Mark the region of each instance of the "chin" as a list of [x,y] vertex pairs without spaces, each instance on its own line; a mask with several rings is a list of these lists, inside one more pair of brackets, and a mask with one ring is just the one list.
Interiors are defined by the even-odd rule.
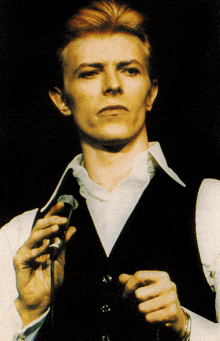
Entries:
[[121,129],[116,129],[119,127],[114,127],[116,128],[111,129],[111,131],[107,131],[99,135],[97,135],[96,140],[98,143],[106,148],[121,149],[136,137],[136,133],[135,136],[131,134],[132,133]]
[[113,153],[116,153],[120,151],[126,146],[127,146],[130,141],[128,140],[117,139],[114,139],[110,140],[105,140],[99,141],[96,143],[96,147],[101,150]]
[[117,152],[124,148],[133,138],[129,137],[130,138],[126,137],[110,136],[97,136],[97,137],[86,134],[82,131],[78,131],[81,142],[82,141],[98,149],[99,149],[111,152]]

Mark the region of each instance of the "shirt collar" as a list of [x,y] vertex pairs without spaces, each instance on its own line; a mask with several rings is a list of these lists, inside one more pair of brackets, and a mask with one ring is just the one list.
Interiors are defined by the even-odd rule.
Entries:
[[[143,185],[143,181],[148,182],[154,176],[155,168],[159,165],[171,178],[184,187],[185,185],[178,176],[168,165],[165,158],[161,148],[159,142],[150,142],[149,147],[146,151],[139,153],[136,157],[133,165],[132,170],[129,176],[119,184],[120,186],[126,182],[134,183],[134,180],[138,186],[138,184]],[[57,192],[67,171],[72,168],[73,172],[73,176],[75,176],[78,182],[79,186],[81,186],[82,195],[85,196],[89,193],[93,193],[93,196],[97,197],[102,200],[106,200],[109,195],[109,191],[96,184],[90,179],[86,170],[83,164],[83,154],[79,154],[71,161],[67,167],[56,188],[52,196],[49,201],[41,210],[42,211],[48,206],[53,199]]]
[[85,199],[93,198],[104,201],[110,200],[112,196],[116,193],[120,193],[121,191],[125,191],[130,190],[135,191],[147,186],[154,174],[155,168],[152,155],[147,150],[140,153],[136,156],[130,174],[118,184],[111,192],[97,184],[92,181],[83,165],[82,160],[82,156],[76,161],[80,161],[81,165],[73,165],[73,173],[76,178],[78,183],[80,186],[80,193]]
[[150,147],[148,150],[151,154],[156,162],[171,178],[184,187],[186,187],[186,186],[178,176],[168,165],[164,155],[160,146],[159,142],[151,142],[153,143],[149,143]]

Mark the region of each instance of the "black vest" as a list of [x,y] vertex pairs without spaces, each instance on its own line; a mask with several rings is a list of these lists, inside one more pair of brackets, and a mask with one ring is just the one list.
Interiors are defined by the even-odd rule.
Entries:
[[[122,273],[133,274],[139,270],[156,270],[168,272],[172,281],[177,285],[178,295],[181,305],[215,322],[214,296],[204,276],[197,245],[195,231],[195,205],[197,188],[193,191],[183,187],[170,178],[166,173],[159,169],[140,199],[125,225],[109,256],[106,256],[86,205],[85,199],[79,195],[79,186],[69,169],[56,196],[50,206],[50,208],[61,194],[73,194],[80,206],[73,214],[71,224],[77,228],[77,232],[67,246],[64,282],[62,288],[57,291],[56,296],[54,319],[54,326],[55,332],[52,337],[49,314],[36,339],[43,341],[49,340],[100,341],[136,341],[156,340],[156,330],[158,326],[152,326],[147,323],[137,309],[137,301],[122,298],[123,287],[118,282],[118,276]],[[171,336],[167,336],[166,340],[171,340]]]

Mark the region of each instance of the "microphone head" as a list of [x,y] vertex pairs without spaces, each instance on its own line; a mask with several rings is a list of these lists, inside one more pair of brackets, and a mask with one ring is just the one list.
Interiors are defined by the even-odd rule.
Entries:
[[68,204],[71,205],[72,208],[75,209],[78,207],[78,203],[76,199],[75,199],[73,195],[69,195],[65,194],[66,195],[61,195],[57,200],[57,202],[61,202],[60,201],[64,202],[64,204]]

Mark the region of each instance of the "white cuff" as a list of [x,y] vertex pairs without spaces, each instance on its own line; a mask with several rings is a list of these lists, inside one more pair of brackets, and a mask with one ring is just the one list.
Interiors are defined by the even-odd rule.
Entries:
[[39,318],[33,321],[24,328],[22,330],[22,322],[19,313],[18,314],[14,301],[10,306],[3,318],[0,324],[0,340],[8,341],[17,340],[33,340],[34,336],[36,336],[37,332],[42,325],[49,311],[49,309]]
[[1,321],[0,326],[0,340],[8,341],[12,341],[19,330],[21,330],[22,326],[22,322],[20,317],[15,306],[14,301],[10,306],[6,313]]
[[42,325],[50,309],[50,307],[46,312],[37,319],[36,319],[29,324],[20,331],[20,333],[17,333],[14,340],[23,340],[30,341],[34,340],[34,339]]
[[184,309],[190,314],[192,323],[191,328],[191,334],[190,341],[219,341],[220,339],[220,323],[214,323],[192,312],[185,308]]

